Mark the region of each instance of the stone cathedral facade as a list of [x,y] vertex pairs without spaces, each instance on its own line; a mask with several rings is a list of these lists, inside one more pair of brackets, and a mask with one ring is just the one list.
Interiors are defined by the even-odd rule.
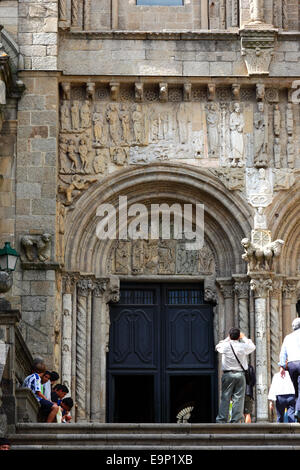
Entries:
[[[76,402],[76,421],[105,422],[112,392],[108,385],[109,350],[113,347],[111,311],[119,305],[123,286],[163,284],[203,286],[203,303],[210,306],[213,343],[205,345],[212,349],[234,324],[256,343],[256,351],[251,357],[257,376],[255,411],[257,421],[269,420],[267,395],[272,376],[278,369],[278,357],[283,337],[291,331],[291,322],[299,313],[300,285],[300,6],[298,0],[185,0],[174,5],[141,5],[135,0],[3,0],[0,4],[1,41],[0,54],[0,167],[1,247],[7,240],[22,254],[8,298],[23,313],[19,328],[33,356],[42,356],[50,368],[58,371]],[[127,196],[128,204],[204,204],[204,246],[198,251],[188,251],[179,240],[100,240],[96,235],[99,204],[112,204],[117,207],[120,196]],[[216,358],[214,372],[218,400],[220,369]],[[117,333],[126,335],[127,321]]]

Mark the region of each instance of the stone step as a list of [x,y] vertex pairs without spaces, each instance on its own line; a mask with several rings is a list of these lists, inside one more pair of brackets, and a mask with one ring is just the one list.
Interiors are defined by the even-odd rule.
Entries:
[[280,424],[274,423],[229,424],[217,424],[213,423],[195,424],[182,424],[124,423],[81,423],[59,424],[35,423],[19,423],[16,427],[16,434],[23,434],[27,433],[34,434],[76,434],[74,433],[85,434],[131,434],[204,434],[239,434],[243,433],[252,434],[300,434],[300,423],[284,423]]
[[157,433],[153,434],[149,433],[124,433],[120,434],[116,433],[112,434],[108,433],[95,433],[83,434],[79,432],[73,434],[57,433],[44,433],[38,434],[20,434],[20,433],[8,436],[12,443],[13,449],[66,449],[124,449],[182,449],[214,449],[231,448],[240,449],[257,448],[259,447],[269,449],[272,447],[277,448],[281,448],[300,449],[300,434],[290,433],[286,434],[280,433],[275,434],[255,433],[234,433],[230,434],[214,433],[199,434],[195,433]]

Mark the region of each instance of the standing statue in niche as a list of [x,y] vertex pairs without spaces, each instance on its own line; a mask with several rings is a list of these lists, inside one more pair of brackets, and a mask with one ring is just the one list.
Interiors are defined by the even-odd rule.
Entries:
[[120,136],[119,130],[120,131],[119,125],[120,123],[118,111],[117,106],[114,104],[110,104],[108,107],[106,115],[107,119],[109,123],[109,128],[110,134],[112,141],[115,145],[118,145]]
[[218,131],[219,118],[216,103],[211,103],[206,106],[208,111],[206,116],[207,122],[208,146],[208,155],[211,157],[216,157],[218,152],[219,146],[219,129]]
[[127,109],[125,105],[123,104],[121,108],[120,118],[121,120],[122,130],[123,138],[123,142],[128,144],[130,141],[130,117]]
[[71,130],[70,129],[71,125],[71,120],[70,113],[69,104],[67,101],[63,101],[63,103],[60,109],[61,129],[63,131]]
[[74,130],[78,130],[79,128],[79,106],[77,101],[74,101],[71,107],[71,113],[72,129]]
[[231,146],[230,165],[233,167],[239,166],[239,167],[243,166],[244,146],[244,136],[243,138],[244,120],[243,115],[241,111],[239,103],[234,103],[234,107],[233,111],[230,116],[230,138]]
[[257,168],[264,167],[268,167],[268,162],[267,145],[265,133],[265,117],[263,111],[263,103],[258,103],[258,107],[259,111],[254,115],[254,164]]
[[179,141],[182,145],[183,144],[187,143],[188,139],[188,125],[191,119],[188,112],[187,107],[185,103],[180,103],[177,113],[176,117],[177,117],[178,130],[179,134]]
[[143,120],[143,114],[141,105],[136,105],[133,112],[132,113],[133,126],[135,142],[141,144],[143,143],[143,127],[144,129]]
[[77,153],[76,145],[74,140],[70,138],[69,143],[67,148],[67,152],[68,156],[72,163],[71,164],[71,172],[72,170],[76,171],[78,170]]
[[89,128],[91,124],[91,118],[90,109],[90,105],[88,100],[85,100],[80,109],[81,127],[84,128]]

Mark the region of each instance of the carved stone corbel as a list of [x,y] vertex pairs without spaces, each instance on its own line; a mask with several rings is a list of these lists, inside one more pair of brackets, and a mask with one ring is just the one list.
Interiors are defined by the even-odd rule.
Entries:
[[208,83],[207,88],[208,100],[210,101],[214,101],[216,97],[216,85],[213,83]]
[[70,100],[71,90],[71,84],[68,82],[62,82],[61,85],[62,92],[62,96],[63,100]]
[[135,101],[138,102],[143,102],[144,100],[144,83],[138,82],[136,82],[135,85]]
[[118,101],[120,88],[120,83],[116,82],[110,82],[109,84],[110,88],[110,92],[111,100],[114,101]]
[[168,84],[166,82],[163,82],[159,83],[159,99],[161,102],[165,102],[168,101]]
[[183,88],[183,100],[186,101],[191,101],[192,97],[192,87],[191,83],[184,83]]
[[86,98],[89,99],[94,100],[95,94],[95,83],[93,82],[90,82],[86,83]]
[[241,100],[240,99],[240,84],[233,84],[232,87],[232,91],[233,99],[237,101]]
[[257,101],[264,101],[265,97],[265,85],[260,83],[257,83],[256,86],[256,97]]

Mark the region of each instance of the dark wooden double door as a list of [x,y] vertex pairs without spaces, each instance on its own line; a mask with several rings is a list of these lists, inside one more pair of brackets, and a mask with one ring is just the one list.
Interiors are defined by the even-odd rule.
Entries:
[[107,361],[108,378],[107,383],[108,414],[107,418],[109,422],[145,423],[176,422],[190,409],[191,415],[188,422],[213,422],[215,418],[216,400],[216,369],[213,336],[213,317],[212,306],[204,301],[204,291],[202,283],[188,285],[152,284],[127,284],[121,285],[120,301],[110,306],[110,340]]

